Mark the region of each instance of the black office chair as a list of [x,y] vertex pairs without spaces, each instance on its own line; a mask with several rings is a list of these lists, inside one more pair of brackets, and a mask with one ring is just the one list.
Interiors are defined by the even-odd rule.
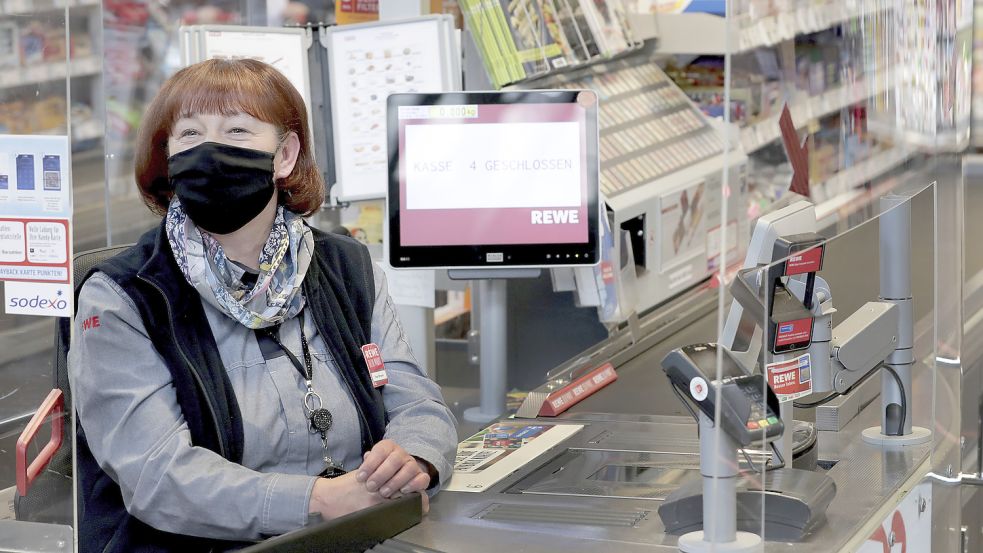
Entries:
[[[73,521],[72,470],[72,397],[68,379],[67,356],[70,344],[71,319],[63,317],[56,320],[53,372],[53,388],[18,439],[16,469],[17,491],[14,502],[16,520],[71,525]],[[73,268],[74,282],[78,283],[96,265],[130,247],[130,244],[81,252],[75,256]],[[38,432],[50,418],[52,426],[52,438],[32,462],[27,463],[27,452]]]

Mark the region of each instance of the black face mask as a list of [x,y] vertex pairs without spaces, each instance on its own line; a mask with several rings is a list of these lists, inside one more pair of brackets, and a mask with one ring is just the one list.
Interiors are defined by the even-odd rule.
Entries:
[[273,153],[212,142],[206,142],[174,155],[168,158],[168,172],[169,180],[186,213],[199,228],[214,234],[228,234],[241,228],[261,213],[268,204],[275,191],[273,176]]

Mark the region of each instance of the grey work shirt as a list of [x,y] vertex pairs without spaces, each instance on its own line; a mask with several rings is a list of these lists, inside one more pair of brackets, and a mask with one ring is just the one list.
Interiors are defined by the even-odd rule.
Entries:
[[[168,369],[152,346],[137,309],[124,291],[103,273],[95,273],[81,290],[69,358],[69,373],[76,409],[94,459],[119,484],[127,511],[155,528],[180,534],[225,539],[257,539],[299,528],[308,521],[310,494],[317,475],[324,467],[321,437],[310,433],[302,404],[306,388],[304,380],[285,355],[265,361],[253,332],[207,303],[202,302],[241,411],[244,437],[243,464],[234,463],[207,449],[191,445],[190,432],[179,407]],[[381,389],[389,420],[385,435],[412,454],[433,464],[442,482],[450,478],[456,443],[455,419],[442,400],[439,387],[422,372],[412,354],[387,289],[383,271],[375,269],[376,299],[371,327],[372,342],[379,345],[390,382]],[[360,432],[354,403],[322,339],[308,317],[304,326],[313,357],[313,386],[335,418],[328,439],[330,457],[351,471],[361,463]],[[302,360],[298,319],[285,322],[280,335],[283,344]],[[98,315],[100,326],[82,329],[81,322]]]

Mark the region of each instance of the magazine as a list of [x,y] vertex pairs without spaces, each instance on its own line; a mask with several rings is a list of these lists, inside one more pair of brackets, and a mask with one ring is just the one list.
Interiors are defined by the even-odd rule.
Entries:
[[482,492],[582,429],[584,425],[568,424],[546,424],[514,420],[494,423],[459,444],[454,466],[454,474],[444,489],[449,491],[468,492]]
[[518,60],[525,70],[527,76],[545,73],[552,69],[568,65],[563,49],[558,43],[547,27],[542,8],[544,2],[540,0],[500,0],[516,49]]

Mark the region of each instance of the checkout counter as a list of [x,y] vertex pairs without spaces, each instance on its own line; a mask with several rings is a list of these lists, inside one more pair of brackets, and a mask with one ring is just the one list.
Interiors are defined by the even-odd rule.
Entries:
[[[547,382],[528,396],[541,401],[588,370],[610,362],[618,378],[555,417],[541,418],[539,409],[520,408],[518,415],[532,418],[508,421],[528,425],[574,425],[580,428],[479,492],[445,491],[438,495],[422,523],[397,536],[409,551],[676,551],[681,545],[680,534],[701,528],[701,442],[694,419],[667,379],[663,367],[667,355],[680,347],[717,340],[717,291],[704,284],[665,305],[551,372]],[[795,420],[784,417],[785,432],[793,437],[794,456],[787,469],[758,472],[773,456],[758,444],[739,457],[735,518],[737,530],[765,536],[764,551],[862,551],[884,535],[884,550],[906,538],[908,551],[929,551],[914,544],[950,543],[953,530],[932,530],[932,514],[954,511],[938,502],[947,495],[927,482],[947,437],[902,446],[865,443],[863,432],[882,425],[879,371],[842,396],[815,410],[795,409]],[[936,233],[945,232],[936,224],[944,207],[931,186],[909,196],[910,222],[913,361],[908,421],[937,429],[953,424],[933,396],[945,378],[935,362],[936,312],[944,303],[943,279],[933,268]],[[837,324],[878,296],[878,217],[826,242],[821,274],[836,294]],[[900,532],[891,526],[892,514],[906,518]],[[885,388],[896,385],[884,372]]]

